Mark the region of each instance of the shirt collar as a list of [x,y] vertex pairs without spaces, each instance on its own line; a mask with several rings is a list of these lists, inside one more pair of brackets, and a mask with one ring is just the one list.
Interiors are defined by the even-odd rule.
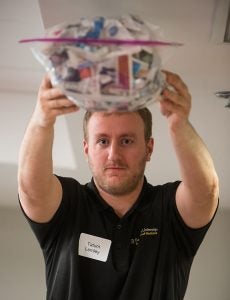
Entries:
[[[86,185],[89,192],[94,198],[96,201],[94,201],[98,211],[102,211],[104,210],[111,209],[111,206],[107,204],[103,198],[101,197],[99,192],[97,188],[93,179],[93,177],[90,182]],[[144,208],[146,201],[147,200],[145,196],[147,192],[148,186],[147,180],[145,176],[142,189],[137,199],[137,200],[132,207],[127,213],[129,215],[135,210],[141,210]],[[96,199],[95,198],[96,195]]]

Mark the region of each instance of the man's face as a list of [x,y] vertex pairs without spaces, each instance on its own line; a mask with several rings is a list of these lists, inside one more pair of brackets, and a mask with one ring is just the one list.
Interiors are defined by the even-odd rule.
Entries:
[[146,142],[144,136],[144,122],[138,114],[133,112],[127,113],[112,113],[94,112],[89,121],[87,129],[88,137],[84,142],[84,150],[88,160],[89,164],[96,186],[104,192],[113,195],[125,195],[135,190],[143,179],[144,172],[146,163],[150,158],[153,148],[153,138]]

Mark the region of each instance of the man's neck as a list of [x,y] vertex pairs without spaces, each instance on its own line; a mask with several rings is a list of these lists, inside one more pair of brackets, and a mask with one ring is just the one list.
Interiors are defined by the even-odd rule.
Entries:
[[128,212],[135,203],[137,200],[141,192],[143,186],[144,180],[144,178],[138,185],[135,190],[129,193],[130,194],[120,195],[112,195],[108,193],[102,189],[95,183],[99,192],[100,195],[108,205],[112,207],[117,216],[121,218]]

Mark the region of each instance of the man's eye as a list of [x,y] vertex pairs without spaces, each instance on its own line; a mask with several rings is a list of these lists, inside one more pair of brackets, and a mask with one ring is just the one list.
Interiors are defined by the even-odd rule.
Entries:
[[104,146],[104,145],[108,145],[109,141],[106,139],[101,139],[97,142],[101,145]]
[[126,139],[122,139],[121,142],[122,145],[129,145],[133,143],[133,140],[129,138],[124,138]]

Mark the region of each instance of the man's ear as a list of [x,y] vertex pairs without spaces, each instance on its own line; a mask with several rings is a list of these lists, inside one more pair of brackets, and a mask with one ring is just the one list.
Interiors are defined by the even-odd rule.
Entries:
[[84,153],[87,158],[88,155],[88,143],[84,138],[83,143]]
[[153,153],[154,145],[154,139],[152,138],[151,137],[147,143],[147,148],[146,146],[147,154],[146,161],[150,161],[152,153]]

